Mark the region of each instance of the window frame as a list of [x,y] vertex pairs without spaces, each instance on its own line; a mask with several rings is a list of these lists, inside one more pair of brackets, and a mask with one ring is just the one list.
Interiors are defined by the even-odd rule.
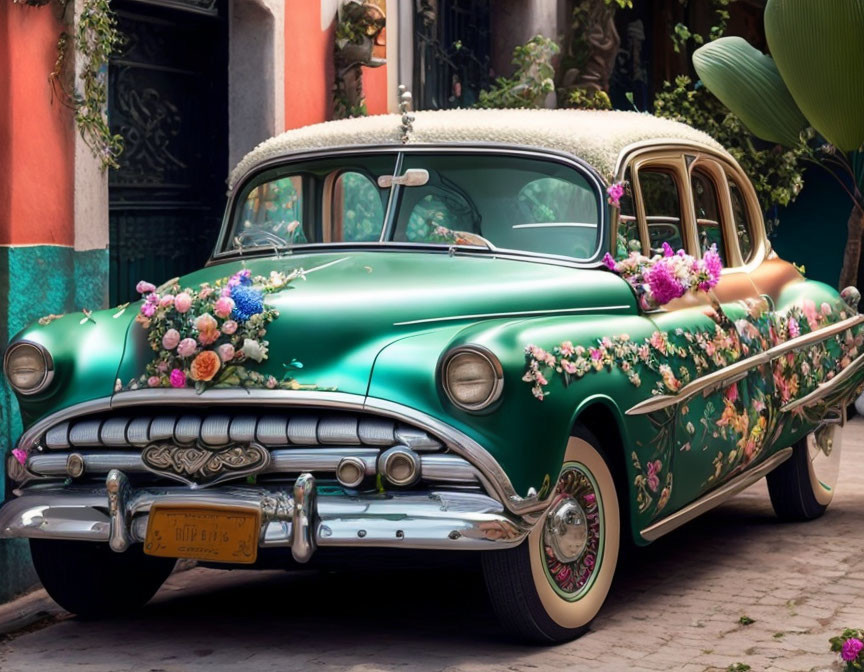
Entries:
[[[647,141],[637,143],[625,149],[619,156],[614,175],[617,180],[623,180],[627,170],[631,170],[633,196],[643,253],[650,252],[638,180],[638,167],[658,162],[685,167],[678,175],[679,189],[683,186],[687,194],[687,218],[690,238],[685,249],[688,253],[701,258],[698,242],[698,231],[695,220],[695,207],[689,177],[689,167],[686,163],[686,156],[695,157],[703,162],[711,160],[723,171],[723,188],[717,192],[723,209],[728,208],[726,218],[728,225],[724,225],[724,241],[726,241],[729,258],[721,274],[753,271],[773,253],[765,233],[763,214],[751,181],[733,158],[711,148],[670,140],[661,142]],[[752,251],[749,259],[743,260],[735,228],[728,183],[730,178],[736,182],[743,196],[752,243]],[[613,208],[611,228],[615,235],[618,230],[618,212]]]
[[634,160],[631,164],[631,175],[634,182],[633,193],[638,228],[644,255],[651,256],[650,238],[644,200],[640,180],[640,172],[645,171],[663,172],[670,174],[677,188],[680,213],[680,229],[685,250],[692,254],[694,240],[698,244],[698,236],[695,229],[695,216],[692,206],[692,196],[689,179],[685,180],[686,168],[683,155],[679,152],[657,152]]
[[699,154],[693,157],[688,166],[688,172],[691,185],[692,204],[697,235],[697,247],[701,257],[702,252],[699,240],[699,219],[695,210],[695,197],[692,193],[692,181],[694,173],[698,173],[710,181],[715,191],[718,208],[719,223],[724,244],[726,257],[723,265],[734,268],[743,265],[734,230],[734,219],[732,215],[731,199],[725,169],[712,157]]

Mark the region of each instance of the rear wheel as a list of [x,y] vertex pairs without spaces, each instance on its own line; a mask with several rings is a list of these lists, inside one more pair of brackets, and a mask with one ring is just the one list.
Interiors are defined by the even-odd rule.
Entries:
[[520,639],[547,644],[567,641],[583,634],[600,609],[609,591],[617,563],[620,538],[620,519],[617,493],[611,472],[600,452],[597,440],[585,430],[579,430],[569,440],[562,469],[553,494],[553,503],[523,544],[516,548],[485,553],[483,557],[484,576],[493,606],[503,626]]
[[141,545],[133,546],[123,553],[116,553],[105,544],[91,542],[30,539],[30,548],[34,566],[41,582],[48,593],[61,607],[77,615],[93,618],[131,611],[141,607],[152,598],[173,570],[177,560],[144,555]]
[[794,446],[792,456],[767,476],[767,480],[771,501],[776,514],[783,520],[802,521],[815,519],[823,514],[833,498],[839,471],[843,427],[842,418],[840,423],[827,424],[804,437]]

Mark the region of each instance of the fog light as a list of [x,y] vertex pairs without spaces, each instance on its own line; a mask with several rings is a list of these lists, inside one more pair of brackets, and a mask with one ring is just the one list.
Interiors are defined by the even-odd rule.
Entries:
[[343,486],[349,488],[355,488],[361,484],[365,477],[366,466],[364,461],[357,457],[344,457],[338,464],[336,470],[336,480]]
[[67,475],[72,478],[75,479],[79,478],[85,474],[85,462],[83,456],[79,453],[71,453],[67,459],[66,467]]
[[421,464],[419,456],[413,451],[404,447],[398,446],[389,449],[380,455],[378,462],[378,470],[389,483],[396,486],[407,486],[412,484],[419,478]]

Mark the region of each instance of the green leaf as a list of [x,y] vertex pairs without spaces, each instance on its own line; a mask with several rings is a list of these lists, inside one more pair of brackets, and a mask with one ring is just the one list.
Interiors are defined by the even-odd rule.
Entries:
[[769,47],[781,75],[798,106],[814,128],[830,142],[845,152],[854,150],[864,142],[864,31],[864,0],[822,0],[815,2],[800,0],[769,0],[765,10],[765,31]]
[[695,51],[693,57],[693,64],[704,85],[732,111],[755,135],[768,141],[790,146],[798,146],[800,133],[808,124],[807,120],[798,108],[783,81],[771,57],[761,52],[739,37],[723,37],[706,44]]

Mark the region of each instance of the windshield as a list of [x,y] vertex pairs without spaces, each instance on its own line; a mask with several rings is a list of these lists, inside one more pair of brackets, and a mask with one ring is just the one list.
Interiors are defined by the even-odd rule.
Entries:
[[287,164],[258,175],[238,196],[229,232],[223,241],[222,252],[336,243],[404,243],[491,248],[587,259],[595,257],[600,243],[601,201],[599,191],[580,169],[557,161],[486,153],[447,153],[351,155]]

